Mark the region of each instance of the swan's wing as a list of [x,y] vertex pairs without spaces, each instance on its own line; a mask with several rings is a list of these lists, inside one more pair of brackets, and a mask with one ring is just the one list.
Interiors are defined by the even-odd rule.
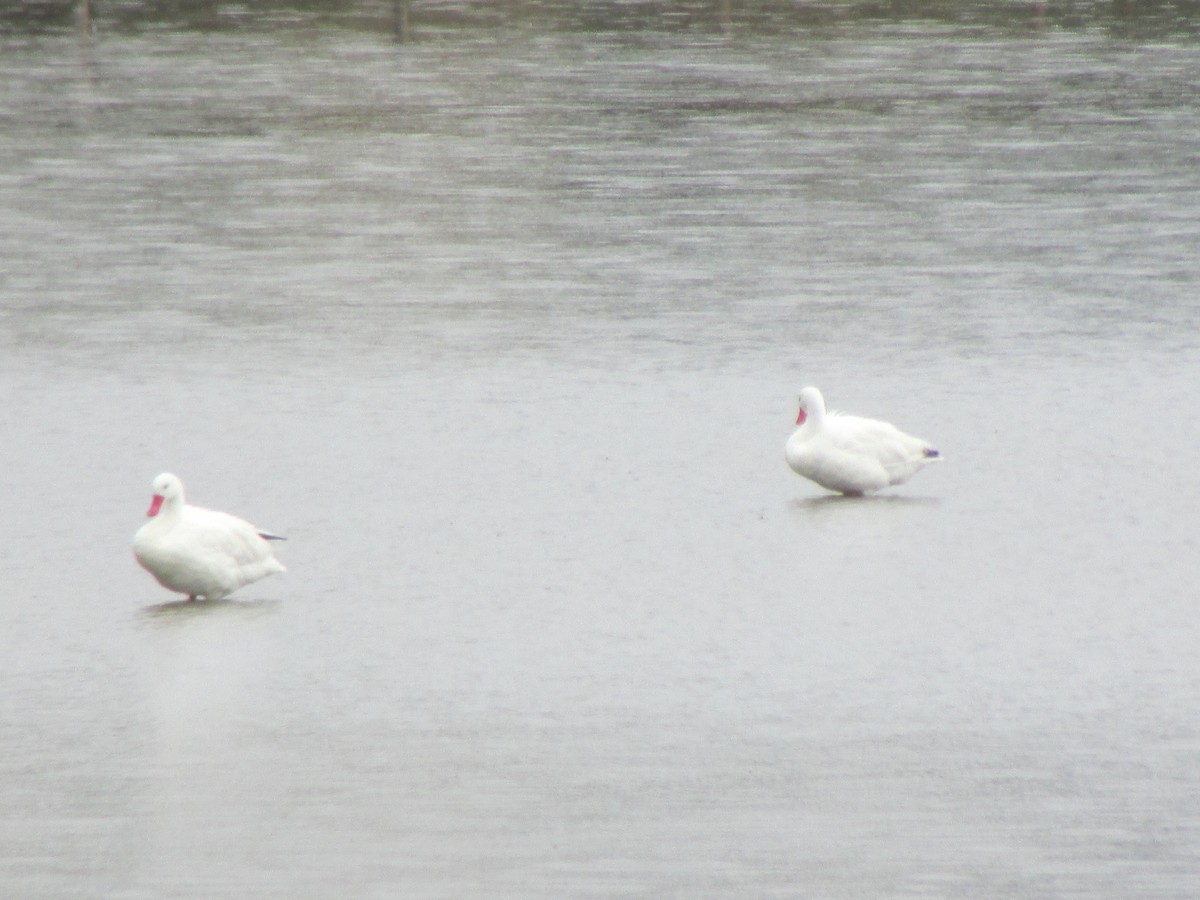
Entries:
[[179,537],[184,537],[198,549],[204,552],[227,557],[240,566],[260,562],[274,555],[271,547],[254,526],[244,520],[223,512],[190,506],[185,508],[183,522],[186,532]]
[[927,442],[901,431],[892,424],[878,420],[852,416],[835,416],[826,420],[825,431],[830,440],[842,451],[851,454],[868,456],[876,461],[886,469],[908,466],[915,460],[925,458],[931,447]]

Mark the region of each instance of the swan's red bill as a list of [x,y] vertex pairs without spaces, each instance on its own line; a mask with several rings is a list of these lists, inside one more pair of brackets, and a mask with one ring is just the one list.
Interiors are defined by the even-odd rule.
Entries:
[[159,495],[154,495],[151,505],[147,513],[147,517],[152,517],[158,514],[164,500],[163,496]]
[[799,409],[796,423],[798,426],[804,424],[807,418],[807,412],[803,409]]

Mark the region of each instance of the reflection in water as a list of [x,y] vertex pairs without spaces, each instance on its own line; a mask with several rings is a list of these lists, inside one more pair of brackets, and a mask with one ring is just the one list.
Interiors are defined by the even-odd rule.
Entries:
[[873,507],[880,506],[897,506],[902,507],[931,505],[936,506],[942,502],[941,498],[933,496],[916,496],[905,494],[876,493],[862,496],[849,496],[841,494],[826,494],[815,496],[796,498],[791,501],[791,505],[795,510],[815,511],[829,509],[844,505],[860,506],[865,505]]
[[173,600],[149,605],[141,608],[141,615],[149,622],[163,626],[172,626],[185,623],[193,617],[218,616],[240,616],[251,617],[277,613],[282,600],[276,599],[244,599],[227,597],[220,600]]

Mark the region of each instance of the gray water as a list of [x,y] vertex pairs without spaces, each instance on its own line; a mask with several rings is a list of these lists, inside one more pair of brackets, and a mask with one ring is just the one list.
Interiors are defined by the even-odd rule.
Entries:
[[[224,27],[11,31],[0,36],[0,546],[0,895],[17,898],[410,897],[1194,898],[1200,866],[1200,653],[1196,387],[1200,386],[1200,46],[1186,31],[1131,35],[1095,24],[842,20],[683,28],[659,21],[596,30],[487,16],[420,20],[406,45],[378,29],[295,20]],[[194,502],[234,512],[290,538],[279,552],[290,570],[216,603],[180,603],[135,565],[128,547],[160,470],[180,473]],[[782,458],[799,388],[811,382],[843,410],[886,418],[938,444],[947,462],[874,499],[835,499],[789,472]]]

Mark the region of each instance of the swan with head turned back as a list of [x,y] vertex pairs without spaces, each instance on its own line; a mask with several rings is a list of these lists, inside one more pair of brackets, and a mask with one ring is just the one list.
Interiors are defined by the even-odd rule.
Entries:
[[189,600],[200,598],[215,600],[223,598],[237,589],[271,574],[285,572],[285,568],[275,557],[270,541],[283,539],[260,531],[246,521],[229,514],[186,504],[183,482],[173,474],[163,473],[153,480],[153,498],[148,514],[151,518],[134,536],[133,549],[136,560],[165,588],[187,595]]
[[794,471],[828,490],[850,495],[860,495],[905,482],[924,466],[941,459],[940,453],[926,441],[907,434],[886,422],[827,411],[822,394],[816,387],[806,387],[800,392],[797,428],[786,443],[786,460]]

